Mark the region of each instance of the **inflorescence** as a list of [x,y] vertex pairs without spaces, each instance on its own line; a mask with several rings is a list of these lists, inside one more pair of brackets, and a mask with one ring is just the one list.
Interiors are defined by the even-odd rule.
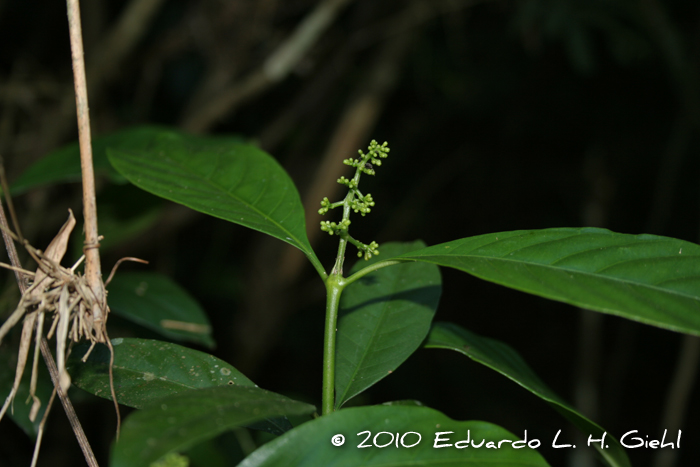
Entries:
[[318,214],[325,215],[329,210],[343,206],[343,219],[338,223],[326,221],[321,221],[321,230],[331,235],[337,235],[355,245],[358,249],[358,257],[362,257],[366,260],[379,253],[377,243],[373,241],[367,245],[352,238],[348,233],[348,228],[350,224],[349,215],[351,210],[364,216],[371,212],[371,208],[376,206],[371,194],[363,195],[358,188],[361,174],[375,175],[375,167],[381,166],[383,159],[388,157],[389,149],[387,142],[380,145],[374,140],[372,140],[365,155],[360,149],[358,158],[351,158],[344,160],[345,164],[356,168],[356,173],[352,179],[348,179],[342,176],[336,181],[342,185],[347,186],[349,190],[344,200],[332,204],[326,196],[322,201]]

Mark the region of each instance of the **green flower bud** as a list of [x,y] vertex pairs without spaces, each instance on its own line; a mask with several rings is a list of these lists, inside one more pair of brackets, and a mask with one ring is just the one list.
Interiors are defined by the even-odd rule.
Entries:
[[321,226],[321,230],[329,233],[329,235],[333,235],[337,229],[337,224],[334,222],[326,221],[322,221],[320,222]]
[[321,201],[321,209],[318,210],[319,214],[323,215],[327,213],[329,211],[331,204],[327,197],[323,197],[325,198]]
[[375,168],[382,165],[381,159],[388,157],[389,148],[386,142],[380,145],[374,139],[369,144],[366,155],[362,150],[358,150],[359,158],[348,158],[343,161],[345,165],[351,166],[357,169],[353,178],[349,179],[343,176],[337,179],[338,183],[348,187],[350,191],[343,201],[332,203],[325,197],[321,202],[321,207],[318,212],[323,215],[331,209],[342,206],[344,210],[344,218],[338,223],[327,221],[321,221],[320,226],[322,231],[326,232],[330,235],[338,235],[358,247],[358,257],[364,257],[367,261],[374,255],[379,255],[378,244],[374,241],[367,245],[360,242],[351,237],[348,232],[351,223],[347,215],[347,211],[351,210],[364,216],[369,213],[376,204],[371,194],[363,195],[358,188],[360,174],[375,175]]

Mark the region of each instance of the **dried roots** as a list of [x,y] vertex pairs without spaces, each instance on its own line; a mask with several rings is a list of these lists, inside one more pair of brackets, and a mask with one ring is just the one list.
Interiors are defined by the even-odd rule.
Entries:
[[[56,355],[60,386],[64,393],[70,387],[71,381],[65,367],[67,353],[70,343],[85,339],[89,340],[93,345],[83,359],[84,362],[96,343],[104,343],[111,347],[105,327],[107,315],[109,311],[105,299],[97,300],[96,295],[88,285],[84,276],[76,272],[76,268],[81,264],[83,257],[70,270],[59,264],[66,252],[68,240],[76,222],[71,211],[69,218],[43,253],[24,242],[26,249],[39,265],[35,273],[0,263],[1,266],[18,271],[27,279],[33,278],[30,285],[24,292],[17,307],[0,329],[0,343],[9,330],[23,319],[20,348],[13,387],[0,412],[0,421],[11,404],[16,395],[27,361],[32,338],[35,342],[35,348],[30,389],[30,395],[34,402],[29,417],[33,422],[41,405],[35,393],[40,343],[43,336],[44,322],[46,317],[53,320],[47,337],[56,336]],[[112,387],[112,397],[116,400]]]

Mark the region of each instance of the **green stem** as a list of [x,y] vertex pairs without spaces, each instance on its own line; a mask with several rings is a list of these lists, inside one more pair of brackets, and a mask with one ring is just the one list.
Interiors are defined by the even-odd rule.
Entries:
[[322,400],[322,415],[326,415],[334,411],[335,360],[336,338],[338,312],[341,293],[345,286],[345,281],[341,276],[333,274],[326,281],[327,296],[326,315],[326,324],[324,338],[323,377]]
[[337,276],[342,277],[343,272],[343,268],[345,253],[347,246],[347,240],[342,237],[339,240],[339,245],[338,252],[334,266],[331,272],[331,276]]
[[[347,244],[347,239],[342,236],[339,241],[339,246],[335,264],[331,272],[331,275],[336,275],[342,278],[343,270],[343,266]],[[342,221],[349,220],[352,200],[354,199],[354,193],[350,189],[343,202],[343,214]],[[354,177],[359,179],[359,174]]]
[[346,234],[347,236],[347,241],[351,243],[356,246],[359,250],[364,251],[364,249],[368,246],[355,239],[348,234]]
[[[330,275],[324,277],[325,272],[321,274],[325,282],[327,293],[326,320],[324,337],[323,377],[322,394],[322,416],[334,412],[335,365],[337,321],[340,297],[344,288],[348,283],[343,277],[343,266],[348,240],[357,245],[358,241],[351,238],[345,229],[345,233],[340,235],[338,252],[335,263]],[[352,180],[355,188],[351,188],[343,201],[339,203],[332,203],[331,208],[343,206],[343,221],[349,220],[352,203],[356,194],[362,196],[357,188],[364,165],[371,156],[367,154],[356,168],[356,172]],[[321,273],[322,269],[318,264],[317,269]],[[354,274],[355,280],[359,278],[358,274]]]
[[385,267],[406,262],[408,261],[406,260],[391,259],[393,260],[386,260],[377,262],[373,264],[362,269],[351,276],[344,280],[343,284],[346,286],[354,282],[364,276],[372,272]]

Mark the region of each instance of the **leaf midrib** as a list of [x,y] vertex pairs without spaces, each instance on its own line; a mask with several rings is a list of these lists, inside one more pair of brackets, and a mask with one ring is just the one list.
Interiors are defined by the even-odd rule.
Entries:
[[[691,295],[667,288],[661,287],[655,285],[617,277],[562,267],[560,267],[523,260],[512,260],[493,256],[473,255],[431,255],[427,256],[401,256],[393,259],[403,260],[420,261],[448,267],[455,267],[451,265],[444,264],[434,260],[433,258],[447,258],[451,257],[473,259],[484,259],[489,261],[529,265],[535,267],[558,272],[563,271],[593,278],[600,279],[601,278],[625,284],[644,287],[665,293],[695,300],[700,300],[700,296]],[[464,271],[473,274],[471,271]],[[655,257],[659,259],[665,257]],[[620,264],[624,262],[619,262],[615,264]]]

